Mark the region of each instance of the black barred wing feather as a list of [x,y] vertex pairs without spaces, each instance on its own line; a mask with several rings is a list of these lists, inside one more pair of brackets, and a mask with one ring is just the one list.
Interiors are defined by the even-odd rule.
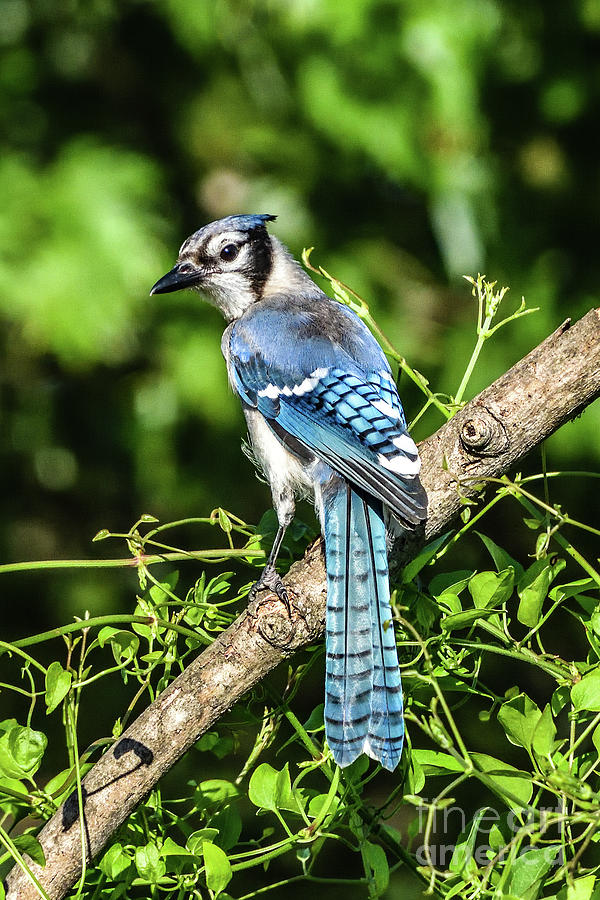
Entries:
[[347,372],[338,367],[318,367],[293,384],[283,383],[281,375],[268,381],[258,378],[260,366],[254,360],[246,372],[235,367],[246,393],[250,383],[255,404],[282,439],[288,433],[355,485],[385,503],[401,521],[413,527],[426,517],[426,497],[418,478],[420,463],[415,445],[407,430],[403,411],[391,373],[385,370],[364,375],[355,371]]

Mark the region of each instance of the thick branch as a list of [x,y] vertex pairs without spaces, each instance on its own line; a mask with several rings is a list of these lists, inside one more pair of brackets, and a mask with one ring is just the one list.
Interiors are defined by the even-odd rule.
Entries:
[[[285,582],[294,598],[292,622],[274,597],[248,609],[150,705],[86,776],[83,783],[84,809],[89,858],[101,852],[115,831],[160,778],[215,721],[284,658],[319,637],[324,629],[325,573],[319,541],[290,570]],[[424,537],[431,539],[446,529],[460,508],[455,479],[501,476],[565,422],[577,415],[600,394],[600,324],[598,312],[593,310],[571,328],[568,321],[420,446],[423,483],[429,496],[429,514]],[[62,898],[81,873],[81,841],[76,797],[74,793],[43,828],[39,836],[48,862],[44,869],[27,860],[51,898]],[[23,872],[15,867],[6,879],[7,900],[28,900],[40,896]]]

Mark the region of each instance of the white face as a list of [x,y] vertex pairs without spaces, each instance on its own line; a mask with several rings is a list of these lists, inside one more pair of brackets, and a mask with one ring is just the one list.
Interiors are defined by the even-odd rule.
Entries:
[[199,291],[206,294],[222,311],[227,318],[234,318],[242,314],[249,305],[260,297],[271,267],[271,241],[264,229],[257,229],[249,232],[235,229],[220,230],[212,234],[203,229],[186,240],[180,249],[178,263],[182,270],[197,270],[201,275],[197,287]]
[[224,270],[234,270],[248,263],[250,247],[247,233],[233,230],[216,234],[206,239],[199,241],[197,235],[193,235],[182,244],[179,253],[179,258],[182,262],[189,259],[195,263],[214,261],[219,267],[223,266]]

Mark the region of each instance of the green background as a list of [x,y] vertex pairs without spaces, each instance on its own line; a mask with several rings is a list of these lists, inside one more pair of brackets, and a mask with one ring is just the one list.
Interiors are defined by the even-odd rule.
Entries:
[[[382,2],[372,0],[291,0],[275,2],[184,0],[0,0],[0,374],[0,561],[126,555],[122,545],[90,542],[100,528],[125,532],[142,512],[165,521],[209,513],[218,504],[255,523],[271,502],[240,447],[245,425],[237,402],[229,390],[219,347],[222,320],[193,293],[148,297],[150,287],[173,263],[181,240],[209,220],[240,212],[278,214],[272,229],[296,254],[314,245],[313,259],[364,295],[386,335],[438,391],[455,392],[474,343],[475,306],[461,275],[483,273],[510,288],[505,310],[516,308],[522,297],[542,311],[511,326],[485,347],[467,396],[493,380],[569,316],[578,318],[597,303],[600,178],[596,135],[600,86],[600,0],[507,2],[476,0]],[[21,636],[84,614],[134,610],[136,583],[132,573],[83,571],[3,576],[2,637]],[[548,468],[597,468],[600,409],[596,406],[548,442]],[[573,480],[552,490],[573,516],[596,524],[597,499],[588,482]],[[531,552],[531,542],[515,511],[500,510],[488,526],[492,535],[516,554]],[[409,420],[417,413],[422,398],[404,379],[400,384]],[[218,534],[193,531],[181,538],[189,547],[223,542]],[[421,440],[442,423],[433,412],[422,418],[414,434]],[[3,694],[3,714],[22,715],[17,702]],[[99,719],[108,729],[118,712],[111,705]],[[478,566],[474,539],[470,558],[459,564]],[[319,703],[321,679],[306,707]],[[539,454],[526,465],[539,472]],[[591,539],[583,548],[598,556]]]
[[[599,171],[597,157],[600,2],[407,2],[294,0],[276,2],[87,0],[3,0],[0,21],[0,120],[4,139],[0,164],[0,559],[11,560],[88,555],[108,550],[89,546],[97,529],[125,530],[144,511],[165,520],[207,513],[218,503],[256,522],[269,498],[239,450],[244,421],[227,383],[218,344],[222,321],[192,293],[148,298],[149,286],[173,264],[180,241],[206,221],[237,212],[268,212],[280,216],[272,229],[297,253],[314,244],[313,259],[363,294],[390,339],[439,391],[455,391],[473,343],[474,306],[460,274],[481,272],[511,286],[507,308],[525,298],[542,309],[487,345],[470,390],[482,388],[568,316],[579,317],[596,302]],[[58,617],[114,607],[119,577],[80,575],[38,581],[24,576],[3,585],[9,597],[23,597],[25,606],[10,604],[8,616]],[[594,408],[550,443],[549,468],[594,465],[600,412]],[[416,413],[420,398],[407,386],[402,390],[409,418]],[[441,423],[433,416],[420,422],[416,437],[423,438]],[[595,512],[593,494],[580,497]]]
[[[0,560],[113,555],[123,549],[89,543],[100,527],[124,532],[143,511],[165,520],[207,514],[219,504],[257,522],[270,500],[239,447],[245,424],[228,385],[218,345],[223,322],[192,292],[148,298],[149,286],[173,264],[180,241],[207,221],[238,211],[278,214],[273,230],[297,254],[314,245],[313,259],[364,295],[386,334],[437,391],[455,392],[474,342],[475,308],[462,274],[480,272],[511,287],[505,309],[513,309],[522,297],[541,309],[486,345],[469,394],[486,385],[569,316],[577,318],[594,305],[599,266],[596,250],[600,185],[596,133],[600,71],[600,1],[526,3],[294,0],[282,2],[85,0],[1,0],[0,119],[5,138],[0,163]],[[118,610],[131,601],[131,575],[72,573],[53,576],[20,575],[3,581],[5,627],[17,635],[39,618],[39,628],[79,613]],[[549,469],[595,466],[600,410],[595,407],[549,442]],[[568,490],[571,515],[594,517],[595,496],[576,481]],[[421,399],[404,381],[401,386],[409,420],[417,413]],[[423,438],[442,423],[433,413],[419,422],[415,437]]]

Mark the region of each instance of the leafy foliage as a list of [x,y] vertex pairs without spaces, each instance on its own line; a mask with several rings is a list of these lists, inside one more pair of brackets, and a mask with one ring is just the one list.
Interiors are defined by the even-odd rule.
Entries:
[[[149,286],[172,265],[180,241],[205,221],[242,210],[278,213],[273,229],[297,254],[308,239],[318,244],[322,262],[370,298],[378,321],[420,372],[445,389],[459,384],[471,343],[469,319],[458,276],[464,272],[491,271],[542,312],[512,331],[512,340],[486,342],[484,366],[477,366],[468,387],[475,391],[499,374],[567,316],[576,317],[592,305],[600,278],[596,241],[596,160],[589,139],[596,126],[599,83],[593,66],[600,28],[597,0],[579,0],[570,8],[553,0],[433,2],[369,0],[250,0],[73,0],[58,7],[47,0],[4,0],[0,28],[0,119],[3,145],[0,160],[0,558],[24,559],[87,555],[88,535],[107,523],[131,523],[140,509],[151,509],[163,520],[223,505],[256,522],[264,505],[263,489],[249,479],[240,509],[237,479],[241,417],[223,376],[219,317],[184,295],[148,300]],[[125,581],[106,586],[74,570],[39,595],[40,618],[68,620],[84,604],[108,614],[127,602]],[[584,467],[596,455],[600,412],[594,411],[552,439],[553,459],[560,468]],[[15,583],[6,625],[25,628],[30,587]],[[431,409],[416,424],[416,437],[429,434],[437,420]],[[417,389],[406,383],[402,389],[408,408],[417,409]],[[585,509],[590,495],[577,483],[572,486],[579,509]]]
[[[138,896],[249,898],[268,890],[292,896],[295,885],[317,884],[320,891],[341,886],[354,897],[382,898],[407,870],[440,897],[519,897],[528,900],[591,900],[600,868],[598,854],[600,731],[600,573],[571,540],[578,530],[598,531],[573,520],[549,501],[553,482],[560,474],[545,471],[541,474],[492,480],[486,499],[464,501],[461,526],[425,547],[400,575],[392,600],[399,640],[409,738],[399,771],[390,777],[363,756],[343,771],[335,766],[324,740],[323,705],[302,711],[314,670],[321,690],[322,649],[311,648],[288,669],[283,691],[266,682],[195,744],[192,778],[166,779],[131,816],[98,861],[87,868],[73,897]],[[2,688],[23,698],[23,717],[0,722],[1,871],[30,859],[44,863],[35,835],[39,826],[75,790],[99,753],[120,735],[141,703],[152,701],[184,667],[189,658],[228,626],[250,586],[238,566],[261,566],[275,530],[269,513],[256,529],[220,507],[205,518],[163,524],[145,514],[125,533],[98,532],[96,541],[123,540],[137,565],[139,590],[132,613],[81,618],[48,632],[0,644],[8,674]],[[98,736],[86,750],[80,748],[80,717],[94,684],[119,678],[130,697],[126,708],[111,708],[112,735]],[[335,296],[348,303],[378,332],[389,354],[422,390],[425,404],[447,419],[461,404],[461,397],[433,392],[379,331],[364,300],[329,275]],[[520,561],[482,530],[482,522],[506,507],[520,510],[531,556]],[[475,348],[465,371],[473,371],[482,347],[482,333],[492,334],[502,295],[480,277],[472,281],[480,315]],[[216,530],[221,547],[192,552],[175,546],[168,534],[182,526]],[[192,559],[219,565],[215,575],[203,574],[187,589],[177,569],[155,576],[156,566]],[[49,779],[41,776],[49,747],[63,728],[68,752],[64,767]],[[282,561],[299,555],[314,532],[299,521],[290,531]],[[61,652],[46,666],[41,651],[48,640]],[[34,563],[0,567],[0,572],[35,567]],[[465,567],[463,560],[475,553],[479,562]]]

